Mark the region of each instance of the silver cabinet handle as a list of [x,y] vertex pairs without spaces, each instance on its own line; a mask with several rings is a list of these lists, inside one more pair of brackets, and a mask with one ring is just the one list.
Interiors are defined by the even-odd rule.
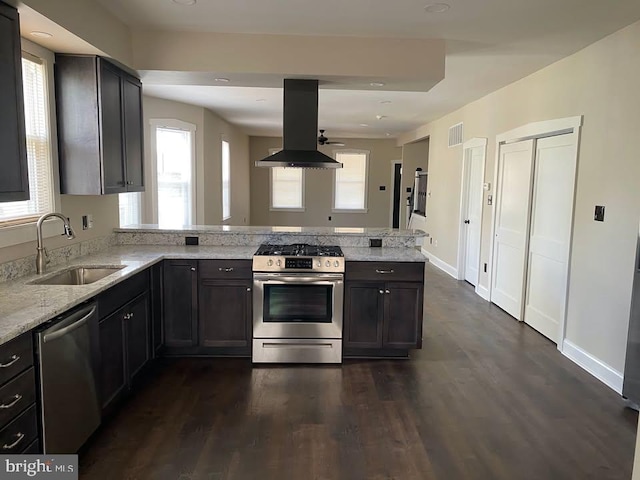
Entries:
[[394,272],[394,270],[393,269],[385,270],[376,269],[376,273],[381,274],[393,274]]
[[0,404],[0,409],[9,409],[16,405],[23,397],[19,394],[17,394],[12,397],[14,399],[11,403],[7,404]]
[[14,436],[18,438],[17,439],[13,444],[7,445],[9,444],[4,444],[2,448],[6,450],[12,449],[16,447],[25,437],[25,434],[24,434],[20,432]]
[[16,355],[14,355],[10,357],[10,361],[9,362],[0,364],[0,368],[7,368],[14,364],[19,360],[20,360],[20,356]]
[[379,292],[380,294],[384,294],[384,290],[379,290]]
[[234,269],[233,267],[229,267],[223,268],[224,267],[219,267],[218,271],[230,272],[234,271]]
[[388,290],[385,290],[386,295],[387,294],[390,294],[391,293],[390,290],[386,289]]
[[191,267],[190,269],[193,273],[194,271],[195,273],[196,269],[195,267]]
[[248,292],[251,292],[252,289],[249,287],[245,290]]
[[131,314],[130,312],[130,317],[128,318],[134,318],[135,314],[132,312]]

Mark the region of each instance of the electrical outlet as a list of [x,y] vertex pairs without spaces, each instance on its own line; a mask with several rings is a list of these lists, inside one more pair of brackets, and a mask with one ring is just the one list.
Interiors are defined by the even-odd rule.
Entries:
[[87,230],[93,228],[93,218],[92,214],[87,214],[89,215],[83,215],[82,218],[82,228],[83,230]]
[[487,273],[488,264],[486,263],[484,263],[484,273]]
[[603,206],[595,206],[594,220],[600,222],[604,222],[605,211],[605,207]]
[[430,237],[429,240],[429,244],[432,245],[433,243],[433,238]]
[[332,221],[332,217],[330,216],[328,216],[328,221]]

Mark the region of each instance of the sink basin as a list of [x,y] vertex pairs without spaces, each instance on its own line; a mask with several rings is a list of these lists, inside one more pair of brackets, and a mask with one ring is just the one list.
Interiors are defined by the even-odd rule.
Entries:
[[123,265],[121,266],[86,266],[74,267],[60,272],[54,275],[41,279],[33,281],[30,283],[41,285],[85,285],[93,283],[126,267]]

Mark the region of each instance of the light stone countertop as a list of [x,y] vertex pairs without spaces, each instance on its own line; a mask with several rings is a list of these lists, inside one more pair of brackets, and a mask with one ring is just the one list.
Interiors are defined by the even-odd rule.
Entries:
[[[0,283],[0,345],[50,320],[128,278],[165,259],[251,259],[257,248],[253,246],[170,246],[129,245],[112,247],[96,254],[79,257],[66,264],[57,266],[43,276],[33,275],[25,276],[12,281]],[[32,281],[54,275],[56,273],[77,265],[88,266],[116,266],[125,265],[125,267],[106,277],[88,285],[69,286],[63,285],[32,285]],[[349,248],[343,248],[346,261],[378,261],[425,262],[426,258],[417,250],[409,248]]]

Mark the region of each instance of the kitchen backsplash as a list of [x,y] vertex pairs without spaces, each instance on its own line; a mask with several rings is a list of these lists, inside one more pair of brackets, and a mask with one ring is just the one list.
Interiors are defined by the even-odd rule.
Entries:
[[[115,244],[115,237],[113,234],[107,236],[75,243],[70,245],[55,249],[47,249],[49,262],[47,267],[63,264],[78,257],[98,252],[103,250]],[[35,253],[33,255],[1,264],[0,265],[0,282],[12,280],[16,278],[35,273],[35,260],[36,256]]]

